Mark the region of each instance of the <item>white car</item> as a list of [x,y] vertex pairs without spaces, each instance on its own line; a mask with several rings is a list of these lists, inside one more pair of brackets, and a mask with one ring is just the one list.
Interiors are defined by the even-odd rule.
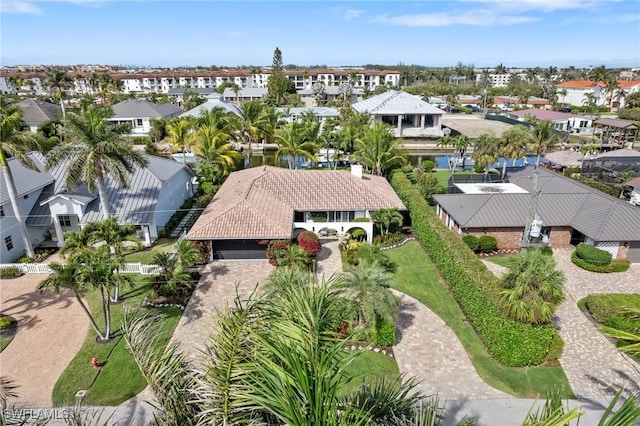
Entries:
[[501,111],[507,112],[511,112],[515,110],[511,107],[506,106],[502,106],[500,107]]

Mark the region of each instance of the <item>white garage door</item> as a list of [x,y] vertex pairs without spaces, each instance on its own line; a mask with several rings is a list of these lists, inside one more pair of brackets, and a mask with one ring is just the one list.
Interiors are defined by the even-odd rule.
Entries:
[[617,256],[618,251],[619,247],[619,242],[615,241],[606,241],[604,242],[598,242],[596,246],[597,248],[608,252],[611,253],[612,257],[615,259]]

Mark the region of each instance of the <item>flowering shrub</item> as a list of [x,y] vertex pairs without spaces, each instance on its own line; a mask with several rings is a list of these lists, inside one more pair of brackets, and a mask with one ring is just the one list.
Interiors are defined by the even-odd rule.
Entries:
[[291,241],[287,240],[263,240],[258,243],[267,246],[266,254],[270,264],[274,266],[279,266],[277,258],[279,253],[285,250],[290,244],[291,246]]
[[397,232],[393,233],[388,233],[384,235],[378,235],[373,238],[373,244],[377,244],[383,247],[397,244],[405,239],[405,235],[401,232]]
[[303,249],[309,256],[316,256],[321,249],[321,244],[318,236],[314,233],[310,231],[304,231],[298,235],[297,240],[299,247]]

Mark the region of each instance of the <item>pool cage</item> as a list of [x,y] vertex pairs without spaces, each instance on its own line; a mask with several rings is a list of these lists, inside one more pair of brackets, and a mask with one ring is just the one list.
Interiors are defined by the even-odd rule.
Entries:
[[636,157],[614,157],[590,159],[583,160],[582,165],[581,175],[605,183],[611,184],[620,183],[616,180],[622,177],[628,172],[633,172],[633,175],[625,177],[629,179],[632,177],[640,176],[640,155]]

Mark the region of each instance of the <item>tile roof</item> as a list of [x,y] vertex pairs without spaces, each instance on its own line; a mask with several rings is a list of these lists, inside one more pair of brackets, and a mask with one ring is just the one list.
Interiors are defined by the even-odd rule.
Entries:
[[418,97],[405,92],[391,90],[362,101],[352,104],[352,108],[358,112],[367,112],[374,115],[420,114],[444,115],[442,110],[422,100]]
[[[540,194],[537,208],[537,212],[546,226],[569,226],[597,241],[640,241],[640,209],[623,201],[599,192],[587,186],[546,169],[539,168],[539,186]],[[524,227],[528,216],[530,201],[530,194],[485,194],[479,195],[457,194],[433,195],[438,204],[463,228]],[[531,175],[533,169],[527,168],[510,175],[510,181],[529,191],[533,190]]]
[[[591,80],[570,80],[556,85],[556,87],[561,88],[585,89],[593,88],[596,84]],[[605,84],[601,80],[597,85],[603,87]]]
[[40,101],[32,98],[28,98],[17,103],[23,113],[23,122],[28,126],[37,126],[48,121],[55,121],[61,119],[61,106],[54,104]]
[[640,188],[640,177],[636,177],[626,182],[625,185],[632,186],[635,188]]
[[352,175],[349,171],[321,170],[292,170],[269,166],[264,166],[237,171],[230,175],[194,225],[188,235],[188,239],[268,239],[291,238],[294,211],[340,211],[373,210],[384,208],[406,209],[398,197],[384,177],[365,175],[361,179]]
[[155,104],[145,99],[129,99],[113,105],[112,108],[114,112],[110,119],[124,119],[148,117],[151,118],[171,118],[182,111],[179,107],[169,103],[160,105]]

